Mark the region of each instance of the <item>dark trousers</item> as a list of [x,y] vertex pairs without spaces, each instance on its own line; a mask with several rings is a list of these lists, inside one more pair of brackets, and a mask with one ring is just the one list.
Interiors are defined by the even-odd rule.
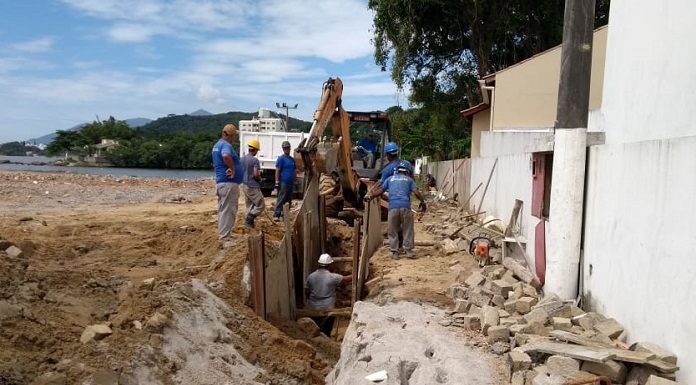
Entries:
[[291,202],[292,198],[293,188],[293,184],[281,183],[280,186],[277,197],[275,209],[274,213],[274,217],[279,218],[282,214],[282,208],[285,203]]
[[331,338],[331,334],[335,320],[335,316],[326,316],[324,317],[311,317],[312,319],[317,325],[320,329],[322,333]]

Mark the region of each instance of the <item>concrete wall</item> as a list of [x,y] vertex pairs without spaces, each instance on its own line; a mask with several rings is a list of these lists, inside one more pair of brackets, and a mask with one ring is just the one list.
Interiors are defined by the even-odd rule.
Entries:
[[[556,115],[560,68],[561,47],[557,46],[534,57],[496,73],[492,128],[498,130],[519,128],[553,127]],[[604,27],[595,31],[593,38],[592,74],[590,92],[590,110],[598,109],[602,102],[602,90],[607,32],[608,28]]]
[[474,115],[472,119],[471,149],[470,154],[470,158],[475,158],[480,156],[480,147],[481,133],[490,130],[490,115],[491,111],[490,108]]
[[696,60],[694,5],[692,0],[649,1],[645,0],[621,1],[611,2],[610,21],[610,30],[608,39],[603,103],[602,107],[608,143],[631,142],[696,135],[696,80],[693,65]]
[[457,193],[460,204],[464,203],[470,194],[469,184],[470,178],[470,169],[471,165],[469,159],[458,159],[446,161],[427,163],[427,172],[431,174],[435,177],[436,181],[437,190],[443,192],[448,197],[452,197]]
[[696,212],[696,137],[591,147],[587,183],[584,252],[584,292],[593,309],[615,318],[625,325],[630,341],[649,341],[658,343],[678,354],[681,369],[677,377],[686,383],[696,383],[696,307],[692,306],[696,292],[696,233],[692,227]]

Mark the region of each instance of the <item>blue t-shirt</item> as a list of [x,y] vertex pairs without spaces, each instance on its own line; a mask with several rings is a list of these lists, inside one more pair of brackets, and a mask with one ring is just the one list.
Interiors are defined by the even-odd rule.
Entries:
[[402,174],[396,174],[386,180],[382,186],[384,190],[389,193],[389,204],[388,206],[389,210],[401,208],[411,208],[411,193],[416,190],[417,187],[414,181],[409,176]]
[[243,172],[243,183],[250,188],[260,188],[259,182],[254,179],[254,171],[260,169],[260,162],[255,156],[248,153],[241,160]]
[[[222,139],[221,139],[212,147],[212,156],[216,179],[216,183],[240,183],[242,180],[242,169],[239,157],[232,147],[230,143]],[[234,178],[227,177],[226,172],[228,168],[223,159],[223,154],[230,154],[232,158],[235,169],[235,174]]]
[[395,171],[400,162],[404,162],[408,169],[410,174],[413,175],[413,168],[409,161],[403,161],[397,159],[397,160],[393,161],[388,164],[383,168],[380,182],[384,187],[384,184],[387,179],[395,174]]
[[279,156],[276,162],[276,167],[280,172],[280,182],[286,184],[294,184],[296,166],[294,158],[288,155],[282,154],[284,155]]
[[374,141],[371,141],[367,138],[363,138],[358,142],[358,146],[360,146],[364,148],[367,152],[376,152],[377,148],[377,142],[373,140]]

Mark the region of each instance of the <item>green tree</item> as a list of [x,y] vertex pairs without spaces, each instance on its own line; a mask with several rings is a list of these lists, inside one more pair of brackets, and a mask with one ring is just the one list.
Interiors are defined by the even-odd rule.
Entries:
[[68,152],[73,152],[84,153],[84,147],[89,143],[87,138],[84,137],[81,132],[76,131],[58,130],[55,137],[52,142],[47,145],[46,153],[50,155],[62,155]]

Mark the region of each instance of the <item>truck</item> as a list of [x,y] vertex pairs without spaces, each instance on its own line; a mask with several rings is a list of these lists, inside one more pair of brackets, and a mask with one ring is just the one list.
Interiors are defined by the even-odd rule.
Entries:
[[[308,135],[302,132],[290,132],[286,130],[283,119],[271,117],[270,110],[261,108],[259,111],[259,115],[250,120],[239,120],[240,157],[246,153],[246,143],[252,139],[257,139],[261,147],[257,155],[261,168],[261,179],[260,183],[262,192],[265,196],[270,196],[275,186],[275,166],[277,158],[283,154],[281,143],[287,141],[291,144],[292,148],[297,148],[300,144]],[[295,190],[296,193],[300,192],[302,187],[302,179],[300,174],[296,179]]]

